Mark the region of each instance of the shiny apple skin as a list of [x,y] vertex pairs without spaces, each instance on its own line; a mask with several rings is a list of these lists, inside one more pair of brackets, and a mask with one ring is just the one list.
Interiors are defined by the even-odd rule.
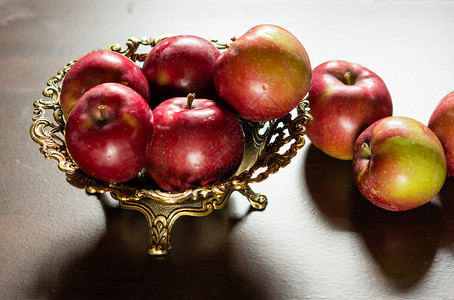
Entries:
[[362,194],[374,204],[382,208],[393,211],[403,211],[418,207],[430,201],[441,189],[446,179],[446,161],[442,145],[436,135],[426,126],[412,118],[392,116],[377,121],[367,128],[356,140],[353,161],[353,173],[355,182]]
[[124,182],[134,178],[146,165],[146,151],[152,141],[154,132],[153,117],[151,109],[143,97],[129,87],[115,83],[105,83],[96,86],[86,92],[77,103],[69,117],[66,125],[65,136],[66,143],[69,154],[82,171],[97,179],[108,182]]
[[209,99],[194,99],[191,109],[187,109],[187,97],[177,97],[164,101],[153,110],[155,125],[155,137],[148,153],[148,160],[146,169],[151,178],[165,191],[179,191],[216,183],[228,178],[236,172],[242,160],[244,148],[244,133],[240,122],[232,112]]
[[449,176],[454,176],[454,90],[442,98],[433,112],[429,120],[428,126],[437,136],[441,142],[443,146],[445,152],[447,163],[447,172]]
[[61,107],[66,120],[67,120],[72,109],[83,94],[91,88],[99,84],[109,82],[121,83],[131,88],[137,92],[148,102],[150,97],[150,91],[148,83],[141,69],[131,60],[125,56],[116,52],[107,50],[98,50],[87,54],[79,59],[69,70],[65,76],[62,85],[62,89],[60,99]]
[[[315,121],[307,125],[307,136],[314,145],[328,155],[338,159],[351,160],[353,156],[354,143],[363,130],[376,121],[385,117],[391,116],[393,112],[393,105],[391,96],[383,80],[376,74],[364,66],[354,63],[338,60],[333,60],[325,62],[314,68],[311,87],[308,99],[310,103],[311,113]],[[351,75],[350,82],[346,82],[345,75],[349,71]]]
[[309,90],[311,81],[311,66],[309,58],[305,49],[298,39],[288,31],[276,25],[265,24],[253,27],[243,35],[234,41],[230,47],[217,61],[215,67],[214,79],[216,90],[221,99],[225,100],[241,117],[251,121],[268,121],[284,116],[295,108],[304,98]]
[[198,98],[210,98],[215,96],[215,92],[213,78],[214,65],[217,59],[221,54],[220,50],[207,40],[193,35],[177,35],[165,39],[152,48],[144,62],[142,69],[149,83],[151,92],[151,107],[153,108],[165,100],[175,97],[186,97],[188,93],[195,93]]

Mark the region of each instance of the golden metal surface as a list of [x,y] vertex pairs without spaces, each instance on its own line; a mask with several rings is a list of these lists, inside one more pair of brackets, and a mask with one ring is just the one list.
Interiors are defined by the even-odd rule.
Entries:
[[[39,151],[48,159],[58,160],[58,168],[66,174],[67,181],[72,185],[92,194],[109,192],[113,199],[118,200],[122,208],[136,210],[144,214],[149,226],[149,239],[147,252],[152,255],[164,255],[170,250],[170,232],[175,221],[181,216],[206,216],[214,210],[223,208],[233,192],[237,191],[246,197],[253,208],[261,210],[267,206],[267,199],[265,195],[257,194],[250,188],[249,184],[263,181],[271,174],[288,165],[299,149],[304,146],[306,130],[304,125],[312,121],[308,100],[303,100],[293,112],[281,118],[269,122],[257,123],[241,120],[246,136],[245,152],[241,166],[235,175],[221,183],[179,192],[165,192],[155,188],[146,174],[142,172],[129,182],[120,184],[103,182],[90,177],[82,172],[68,154],[65,142],[65,122],[59,100],[62,82],[66,73],[78,59],[68,62],[55,76],[49,79],[43,93],[44,99],[39,99],[34,102],[34,116],[30,131],[31,138],[40,145]],[[124,51],[119,44],[109,45],[106,49],[121,53],[137,63],[143,62],[150,51],[140,52],[141,47],[152,47],[169,36],[162,36],[148,39],[129,38]],[[210,41],[221,50],[227,49],[231,43],[222,44],[215,40]],[[46,111],[52,114],[52,118],[46,116]]]

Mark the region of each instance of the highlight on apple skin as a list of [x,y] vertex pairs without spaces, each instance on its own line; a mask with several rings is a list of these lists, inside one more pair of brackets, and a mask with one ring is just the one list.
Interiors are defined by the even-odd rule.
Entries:
[[436,135],[429,128],[418,121],[407,117],[392,116],[377,121],[367,128],[358,138],[355,144],[353,160],[353,173],[355,182],[360,192],[372,203],[387,210],[396,211],[403,211],[418,207],[430,201],[441,190],[446,178],[446,161],[443,147]]

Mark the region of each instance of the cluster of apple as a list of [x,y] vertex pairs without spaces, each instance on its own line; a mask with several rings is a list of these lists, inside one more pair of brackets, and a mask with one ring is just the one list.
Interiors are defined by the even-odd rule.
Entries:
[[223,53],[209,41],[193,35],[180,35],[166,38],[151,49],[141,67],[123,55],[113,51],[103,50],[94,51],[80,58],[68,71],[62,84],[60,103],[66,121],[65,139],[68,152],[80,169],[89,175],[102,181],[118,183],[129,181],[144,169],[163,191],[176,191],[216,183],[234,174],[242,162],[245,140],[240,118],[255,122],[276,119],[292,111],[302,100],[310,88],[312,69],[305,49],[295,36],[283,28],[273,25],[259,25],[252,28],[239,38]]
[[314,68],[309,97],[312,115],[316,121],[307,125],[307,135],[315,146],[330,156],[344,160],[352,160],[354,181],[363,195],[374,204],[387,210],[400,211],[416,208],[430,201],[440,190],[444,184],[447,175],[454,176],[454,91],[445,96],[434,110],[427,125],[406,116],[393,116],[393,106],[390,94],[383,80],[376,74],[364,66],[346,61],[333,60],[324,63]]

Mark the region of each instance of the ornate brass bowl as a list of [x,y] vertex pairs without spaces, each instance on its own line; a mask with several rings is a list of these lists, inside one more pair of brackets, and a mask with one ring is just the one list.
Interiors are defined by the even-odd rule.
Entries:
[[[31,138],[40,145],[39,151],[48,159],[58,160],[58,168],[66,174],[66,179],[70,184],[91,194],[109,192],[112,198],[118,200],[122,208],[136,210],[144,214],[149,224],[149,238],[147,252],[151,255],[166,255],[170,249],[170,231],[175,221],[182,216],[206,216],[214,210],[223,208],[232,193],[236,191],[245,196],[253,208],[261,210],[267,206],[267,197],[253,192],[249,184],[263,181],[271,174],[288,165],[299,149],[304,146],[306,129],[304,125],[312,121],[308,101],[304,100],[290,113],[283,117],[269,122],[257,123],[241,120],[246,136],[245,152],[241,166],[235,175],[218,184],[177,192],[164,192],[155,187],[145,172],[141,172],[133,180],[122,184],[103,182],[90,177],[81,171],[66,151],[65,136],[65,122],[60,105],[61,84],[67,72],[78,59],[70,62],[49,79],[43,93],[44,99],[39,99],[34,102],[34,111],[33,122],[30,129]],[[119,44],[109,45],[106,49],[121,53],[139,65],[143,63],[149,51],[139,52],[141,47],[152,47],[169,36],[163,36],[155,38],[145,39],[129,38],[124,51]],[[231,43],[221,44],[216,40],[211,40],[221,51],[227,49]],[[52,113],[52,119],[45,112]]]

